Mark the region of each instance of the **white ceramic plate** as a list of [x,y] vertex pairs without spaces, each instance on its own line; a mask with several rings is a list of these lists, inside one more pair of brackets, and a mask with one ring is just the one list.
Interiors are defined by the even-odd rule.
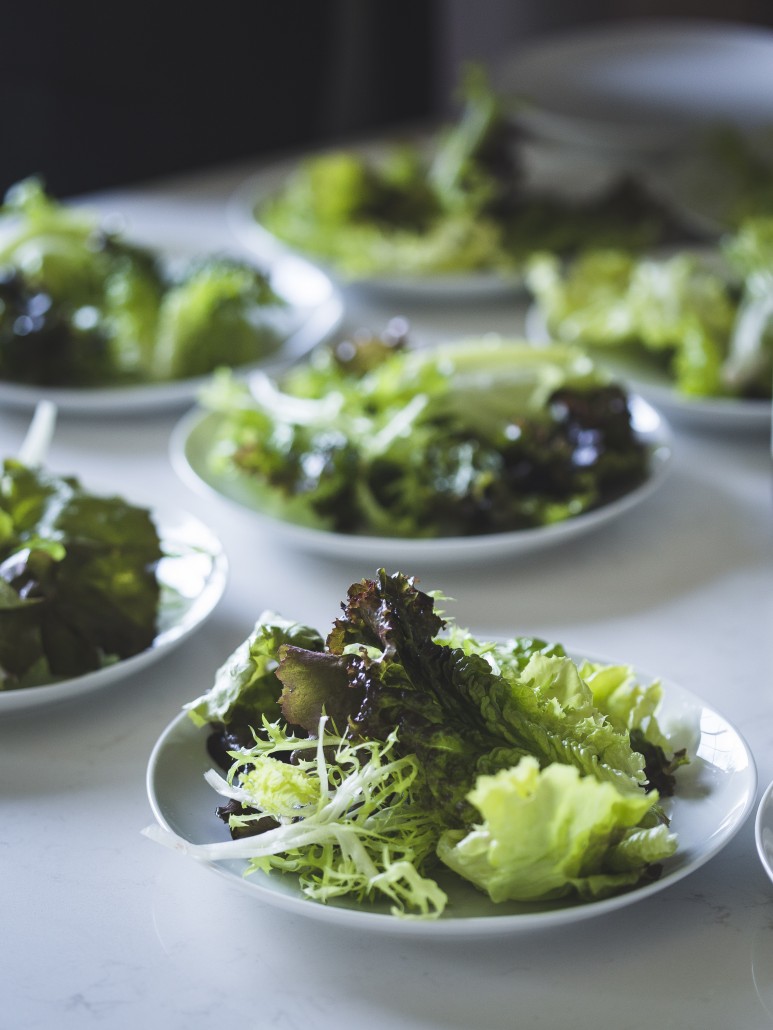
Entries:
[[175,472],[193,489],[237,505],[291,545],[304,551],[351,560],[363,560],[405,569],[415,562],[456,565],[526,553],[560,543],[597,528],[639,504],[662,483],[670,465],[672,453],[670,427],[652,407],[640,397],[632,396],[630,400],[633,422],[639,437],[648,445],[651,456],[651,473],[645,482],[629,493],[597,509],[549,526],[478,536],[429,539],[406,539],[342,534],[297,525],[262,513],[258,508],[248,480],[214,473],[209,466],[211,444],[222,415],[195,410],[187,413],[174,429],[170,443],[170,456]]
[[[742,431],[767,430],[771,423],[772,404],[768,401],[725,398],[690,398],[678,392],[665,372],[651,366],[644,360],[618,355],[596,347],[593,351],[595,360],[603,364],[634,391],[644,397],[673,421],[706,429]],[[538,306],[533,304],[528,309],[525,320],[525,337],[535,344],[544,345],[550,343],[550,335]]]
[[0,692],[0,714],[27,709],[68,699],[108,687],[154,662],[179,645],[210,616],[224,592],[227,576],[227,559],[219,541],[203,523],[183,511],[159,509],[152,512],[159,534],[164,555],[159,564],[158,575],[161,586],[161,598],[157,636],[149,649],[97,671],[49,684]]
[[522,46],[503,61],[496,77],[496,88],[513,98],[513,109],[519,121],[540,137],[568,144],[622,151],[650,151],[684,143],[686,133],[719,120],[747,127],[770,122],[770,97],[773,90],[773,33],[765,28],[699,20],[647,20],[603,24],[550,36]]
[[768,786],[764,792],[758,807],[755,822],[755,838],[757,850],[764,869],[771,880],[773,880],[773,781]]
[[[676,883],[712,858],[729,842],[744,823],[752,807],[756,789],[756,769],[749,749],[734,727],[696,697],[674,684],[664,683],[664,700],[659,719],[664,727],[694,722],[701,729],[696,759],[678,772],[678,795],[666,803],[679,844],[678,852],[665,862],[660,880],[618,896],[591,903],[494,904],[468,884],[451,875],[441,881],[451,901],[444,915],[435,921],[410,920],[393,917],[386,906],[365,907],[341,902],[320,903],[305,897],[291,878],[258,873],[244,878],[245,861],[206,863],[258,900],[296,914],[354,930],[439,938],[491,936],[543,929],[608,913],[648,897]],[[164,730],[149,759],[146,788],[157,823],[192,844],[229,839],[228,830],[214,814],[217,797],[203,776],[212,765],[206,750],[207,729],[195,727],[186,713],[182,713]]]
[[[275,352],[260,362],[233,370],[239,375],[246,375],[258,368],[274,374],[305,355],[311,348],[329,338],[339,326],[343,317],[343,301],[330,280],[320,269],[294,254],[284,254],[268,269],[272,285],[289,306],[276,312],[275,323],[283,342]],[[201,376],[182,380],[99,388],[51,388],[0,381],[0,407],[30,410],[43,398],[53,401],[61,414],[108,416],[178,409],[191,406],[210,376]]]

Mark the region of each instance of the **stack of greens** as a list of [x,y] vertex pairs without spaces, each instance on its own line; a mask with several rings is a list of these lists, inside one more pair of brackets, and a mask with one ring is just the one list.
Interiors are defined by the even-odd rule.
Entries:
[[60,205],[45,194],[40,182],[31,178],[11,189],[2,208],[3,234],[0,243],[0,380],[55,387],[89,387],[172,380],[207,374],[218,366],[237,366],[259,360],[276,349],[280,341],[271,314],[281,304],[265,275],[253,266],[223,257],[188,262],[174,273],[152,253],[129,243],[118,233],[102,230],[88,214]]
[[257,201],[255,219],[280,240],[331,265],[338,274],[351,279],[491,271],[508,274],[519,270],[528,254],[544,248],[566,255],[591,244],[638,248],[692,236],[637,180],[625,175],[589,199],[573,200],[529,183],[522,167],[520,141],[479,67],[469,68],[463,83],[463,110],[457,122],[439,133],[427,147],[410,142],[390,147],[380,157],[353,150],[339,150],[306,159],[274,195]]
[[469,536],[531,528],[561,521],[598,507],[640,485],[648,474],[649,454],[634,430],[625,392],[576,348],[558,346],[543,352],[521,342],[489,337],[423,350],[405,349],[403,336],[387,333],[382,338],[360,335],[318,352],[312,361],[287,374],[279,384],[265,376],[254,376],[248,386],[222,375],[203,398],[218,415],[209,453],[213,473],[234,478],[249,491],[258,510],[292,522],[341,533],[411,538]]
[[570,262],[561,262],[555,255],[545,253],[532,258],[526,279],[553,339],[595,348],[597,354],[629,354],[663,370],[680,393],[687,397],[770,398],[773,364],[773,218],[758,218],[745,221],[737,232],[724,238],[717,251],[679,251],[670,256],[641,258],[619,250],[590,249]]
[[222,843],[190,845],[157,828],[148,834],[205,860],[248,859],[247,872],[295,873],[306,895],[322,901],[349,896],[360,901],[388,901],[395,913],[436,918],[446,908],[447,896],[435,877],[451,870],[496,901],[597,900],[653,880],[677,846],[660,803],[675,787],[674,771],[687,757],[673,752],[655,717],[662,693],[658,683],[640,684],[629,667],[572,661],[560,646],[529,638],[482,642],[439,616],[433,599],[402,574],[388,575],[381,570],[377,580],[355,583],[326,640],[311,628],[265,612],[252,633],[218,673],[211,691],[185,706],[196,725],[210,727],[210,752],[226,774],[208,773],[207,780],[226,800],[220,811],[234,839]]
[[74,478],[63,478],[7,460],[0,475],[0,691],[33,686],[94,671],[115,660],[127,658],[151,646],[155,636],[160,591],[155,570],[162,554],[157,531],[149,512],[117,497],[101,498],[86,492]]

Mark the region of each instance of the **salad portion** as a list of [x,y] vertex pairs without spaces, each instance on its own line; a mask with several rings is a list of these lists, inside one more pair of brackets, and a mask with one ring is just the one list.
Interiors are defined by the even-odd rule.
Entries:
[[46,194],[39,180],[28,179],[11,188],[0,211],[0,381],[49,387],[99,387],[174,381],[208,374],[218,367],[250,364],[271,355],[283,341],[280,314],[286,303],[273,289],[268,275],[249,263],[222,256],[187,260],[176,265],[162,261],[158,254],[132,244],[118,232],[101,226],[89,213],[60,204]]
[[715,249],[698,251],[680,250],[668,256],[638,256],[612,249],[592,249],[565,263],[547,252],[533,257],[526,279],[551,338],[591,348],[596,355],[626,355],[662,371],[685,398],[719,398],[762,399],[771,397],[773,362],[773,218],[758,218],[745,221],[735,234],[727,235]]
[[209,467],[222,480],[236,482],[258,511],[291,523],[341,534],[409,539],[477,536],[550,525],[598,508],[640,486],[649,474],[649,451],[633,427],[626,392],[576,347],[558,346],[544,352],[525,343],[492,336],[426,349],[408,348],[405,323],[396,322],[383,334],[358,334],[320,351],[277,381],[258,374],[247,385],[221,374],[202,398],[216,416],[207,447]]
[[324,902],[349,897],[361,903],[386,902],[394,914],[431,919],[443,914],[449,898],[441,883],[449,875],[463,878],[493,902],[588,901],[613,896],[659,878],[662,864],[679,846],[664,809],[678,785],[678,768],[690,760],[685,750],[674,746],[657,723],[661,684],[640,682],[629,667],[570,660],[561,645],[523,636],[504,641],[479,640],[439,611],[439,596],[420,592],[412,578],[380,571],[377,578],[354,583],[328,635],[266,611],[250,635],[221,668],[210,691],[185,706],[192,723],[206,728],[213,767],[205,777],[221,800],[217,813],[230,829],[230,840],[194,844],[159,826],[145,831],[150,837],[206,861],[246,860],[245,874],[293,875],[309,898]]
[[74,477],[63,477],[7,459],[0,475],[0,691],[16,690],[80,676],[142,652],[151,646],[156,634],[161,589],[157,572],[163,553],[158,531],[149,512],[118,497],[100,497],[86,491]]
[[307,158],[286,175],[275,191],[255,201],[255,221],[282,242],[329,265],[339,276],[349,280],[488,272],[515,279],[528,255],[539,248],[566,255],[594,242],[633,249],[694,236],[634,175],[617,175],[591,196],[583,197],[530,182],[524,159],[524,142],[479,68],[469,67],[463,80],[461,113],[457,121],[436,133],[429,141],[393,144],[374,154],[358,148],[340,149]]

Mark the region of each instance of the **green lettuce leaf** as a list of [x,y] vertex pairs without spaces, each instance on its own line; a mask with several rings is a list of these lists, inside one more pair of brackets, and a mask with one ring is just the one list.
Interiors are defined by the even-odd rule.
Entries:
[[0,508],[5,526],[0,549],[0,689],[16,688],[92,671],[113,660],[129,657],[151,646],[156,634],[160,591],[155,569],[162,555],[157,529],[149,512],[117,497],[99,497],[84,490],[75,478],[57,476],[7,460],[0,478]]
[[438,856],[448,867],[486,892],[494,902],[549,900],[574,895],[587,900],[605,897],[632,887],[652,875],[651,866],[674,853],[677,839],[661,825],[645,830],[639,826],[658,796],[618,792],[612,785],[580,774],[575,767],[555,763],[541,769],[535,757],[526,756],[514,767],[478,779],[468,798],[480,813],[482,821],[466,833],[447,831],[438,843]]
[[316,653],[322,650],[324,641],[317,632],[301,624],[283,618],[275,613],[267,611],[260,617],[251,633],[218,670],[212,687],[203,695],[185,705],[185,709],[196,725],[211,723],[227,724],[232,732],[261,724],[263,715],[274,716],[272,710],[278,701],[281,685],[276,677],[280,651],[284,645],[293,644]]
[[278,347],[280,337],[268,314],[269,310],[282,307],[283,303],[273,291],[265,274],[245,263],[221,257],[191,264],[180,279],[166,290],[160,303],[156,344],[152,359],[153,375],[162,379],[176,379],[204,375],[220,367],[231,367],[257,362]]

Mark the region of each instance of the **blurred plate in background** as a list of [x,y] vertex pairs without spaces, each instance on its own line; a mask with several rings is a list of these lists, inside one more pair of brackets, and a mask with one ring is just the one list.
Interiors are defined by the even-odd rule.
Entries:
[[599,25],[538,40],[515,51],[502,62],[494,83],[509,99],[520,123],[539,137],[571,145],[590,146],[623,151],[651,151],[683,143],[685,130],[700,129],[713,122],[730,122],[742,128],[754,128],[772,120],[771,99],[773,95],[773,31],[746,25],[698,20],[649,20]]

